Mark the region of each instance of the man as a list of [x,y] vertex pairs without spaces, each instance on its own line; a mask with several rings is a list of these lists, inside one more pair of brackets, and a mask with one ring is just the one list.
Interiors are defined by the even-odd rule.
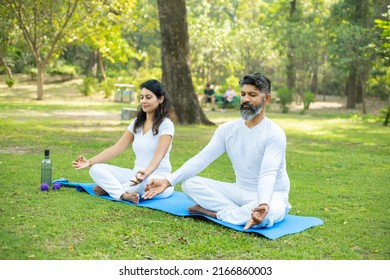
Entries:
[[206,87],[203,92],[204,93],[203,100],[204,104],[206,104],[210,101],[212,105],[212,109],[214,112],[215,100],[215,92],[213,88],[211,88],[211,84],[207,82]]
[[[259,73],[246,75],[241,78],[239,83],[241,88],[240,111],[241,119],[225,123],[218,127],[209,143],[197,155],[190,159],[175,172],[162,180],[153,179],[149,181],[143,199],[149,199],[160,193],[169,187],[182,181],[183,192],[197,204],[188,208],[189,212],[205,215],[238,225],[245,225],[244,230],[252,227],[270,227],[274,224],[283,220],[291,208],[288,200],[290,185],[289,179],[286,169],[285,153],[286,149],[286,137],[284,132],[277,124],[266,117],[265,108],[271,98],[271,83],[266,77]],[[195,176],[225,152],[229,155],[236,177],[236,183],[228,183],[206,178]]]

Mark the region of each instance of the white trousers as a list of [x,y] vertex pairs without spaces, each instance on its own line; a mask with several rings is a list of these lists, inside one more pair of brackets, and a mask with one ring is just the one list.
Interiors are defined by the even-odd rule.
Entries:
[[[217,219],[222,220],[237,225],[245,225],[251,216],[252,209],[258,206],[257,201],[257,193],[241,187],[234,183],[230,183],[222,182],[198,176],[185,180],[182,184],[182,188],[187,197],[205,209],[217,212]],[[266,217],[262,223],[253,227],[270,227],[274,224],[283,220],[291,208],[291,206],[288,201],[288,194],[278,192],[274,192],[269,207],[269,211]]]
[[[112,197],[119,200],[123,193],[127,192],[131,193],[135,192],[140,194],[140,197],[143,193],[147,183],[147,179],[135,186],[130,186],[130,179],[134,178],[136,172],[131,169],[125,168],[107,164],[100,163],[102,164],[96,164],[91,167],[89,172],[91,177],[95,183],[103,189]],[[164,198],[168,197],[173,194],[174,189],[173,187],[169,187],[162,193],[154,197],[157,198]],[[149,177],[158,179],[159,178],[163,178],[168,174],[156,174],[152,173]]]

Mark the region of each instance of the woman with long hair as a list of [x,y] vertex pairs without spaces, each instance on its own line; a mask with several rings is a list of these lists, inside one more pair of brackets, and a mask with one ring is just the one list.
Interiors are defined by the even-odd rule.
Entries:
[[[75,169],[80,169],[91,167],[89,172],[91,177],[96,184],[93,189],[97,195],[109,195],[116,199],[129,201],[133,203],[138,204],[147,182],[147,178],[163,178],[172,172],[172,167],[169,159],[174,133],[174,124],[169,118],[172,106],[171,100],[168,94],[160,82],[152,79],[145,82],[140,85],[140,103],[139,110],[135,119],[133,119],[120,139],[112,146],[104,150],[94,157],[87,159],[82,155],[77,158],[72,164]],[[114,158],[126,150],[131,145],[135,155],[134,167],[131,169],[104,163]],[[157,198],[164,198],[170,196],[173,192],[173,186],[159,195]]]

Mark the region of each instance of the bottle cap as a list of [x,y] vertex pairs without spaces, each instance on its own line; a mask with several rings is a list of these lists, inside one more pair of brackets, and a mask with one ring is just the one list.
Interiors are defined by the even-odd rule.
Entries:
[[45,150],[45,156],[49,156],[49,150]]

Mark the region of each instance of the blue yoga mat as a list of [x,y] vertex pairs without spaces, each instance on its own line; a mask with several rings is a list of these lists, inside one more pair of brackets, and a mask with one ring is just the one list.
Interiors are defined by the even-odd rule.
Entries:
[[242,226],[240,226],[229,223],[200,214],[190,214],[186,208],[195,204],[191,201],[181,192],[175,191],[170,197],[162,199],[143,200],[141,199],[139,204],[134,204],[128,201],[118,200],[108,196],[97,196],[93,191],[94,183],[88,183],[70,182],[65,179],[59,179],[52,182],[60,182],[63,186],[70,187],[75,187],[78,192],[86,192],[90,195],[105,199],[122,202],[130,205],[149,208],[162,211],[179,216],[201,216],[206,218],[211,221],[221,225],[238,231],[251,233],[256,233],[273,240],[289,234],[293,234],[301,232],[312,227],[321,225],[324,223],[321,219],[314,217],[287,215],[283,221],[275,224],[269,228],[249,228],[248,230],[244,231]]

